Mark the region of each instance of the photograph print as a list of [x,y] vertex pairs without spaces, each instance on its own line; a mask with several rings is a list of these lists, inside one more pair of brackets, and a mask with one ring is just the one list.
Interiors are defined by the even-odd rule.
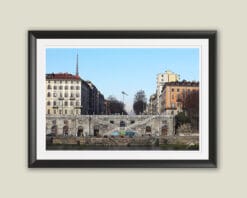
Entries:
[[46,146],[47,150],[57,149],[88,150],[92,149],[107,150],[125,149],[130,150],[199,150],[199,142],[199,52],[199,48],[46,48]]

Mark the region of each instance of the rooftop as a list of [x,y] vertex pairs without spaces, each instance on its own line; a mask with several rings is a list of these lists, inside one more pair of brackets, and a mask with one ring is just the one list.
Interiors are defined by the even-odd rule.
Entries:
[[183,81],[170,82],[166,82],[164,86],[199,86],[199,82],[197,81],[187,81],[183,80]]
[[50,74],[46,74],[46,79],[56,79],[61,80],[59,79],[74,80],[81,80],[80,76],[75,75],[68,73],[48,73]]
[[169,86],[173,86],[188,87],[199,87],[199,82],[197,81],[188,81],[184,80],[182,81],[170,82],[166,82],[163,87],[162,90],[162,92],[165,88],[165,87]]

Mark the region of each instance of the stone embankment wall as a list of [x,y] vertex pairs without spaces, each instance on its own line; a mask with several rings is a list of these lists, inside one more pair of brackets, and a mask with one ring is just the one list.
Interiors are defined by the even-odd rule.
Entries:
[[[95,136],[96,133],[101,136],[108,135],[114,131],[120,130],[120,123],[124,123],[124,130],[128,130],[137,132],[140,135],[150,134],[155,135],[161,135],[163,129],[165,129],[167,135],[175,135],[174,125],[175,126],[174,120],[174,116],[166,115],[135,115],[131,116],[127,115],[91,115],[69,116],[50,116],[46,115],[46,133],[49,134],[61,135],[78,136]],[[149,128],[149,130],[146,129]]]
[[199,144],[199,136],[167,136],[161,137],[163,136],[159,137],[139,137],[129,138],[123,137],[125,138],[118,137],[120,138],[111,138],[83,137],[54,137],[52,141],[53,144],[73,144],[84,145],[88,145],[95,146],[93,145],[111,146],[157,146],[163,144],[167,144],[190,145],[194,145]]

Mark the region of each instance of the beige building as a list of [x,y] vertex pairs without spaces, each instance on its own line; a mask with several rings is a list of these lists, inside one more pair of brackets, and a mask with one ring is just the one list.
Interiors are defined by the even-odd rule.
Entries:
[[81,113],[81,80],[79,76],[80,75],[74,75],[67,73],[52,73],[50,74],[46,74],[46,113],[49,115],[80,115]]
[[153,115],[157,114],[157,94],[154,94],[150,96],[149,102],[148,106],[147,111],[148,114]]
[[159,114],[161,113],[160,108],[161,110],[161,102],[160,97],[161,99],[161,94],[163,87],[166,84],[164,83],[172,82],[176,82],[180,80],[180,76],[179,75],[168,70],[166,71],[164,72],[166,73],[158,74],[157,77],[157,88],[156,92],[157,96],[157,110]]

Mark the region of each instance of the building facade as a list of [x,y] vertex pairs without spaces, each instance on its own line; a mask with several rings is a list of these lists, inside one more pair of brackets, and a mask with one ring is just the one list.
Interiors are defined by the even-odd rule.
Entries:
[[104,97],[96,87],[91,81],[86,81],[89,87],[89,96],[88,94],[89,100],[89,109],[88,114],[92,115],[97,114],[97,115],[104,114],[105,114],[105,101]]
[[184,102],[187,96],[191,93],[195,92],[199,92],[199,82],[194,82],[182,81],[180,82],[171,82],[165,83],[161,93],[160,98],[161,105],[159,111],[168,115],[175,115],[179,112],[183,111],[184,106]]
[[152,115],[158,114],[157,113],[157,94],[154,94],[150,96],[148,107],[147,112],[147,114]]
[[166,73],[158,74],[157,77],[156,81],[157,87],[156,91],[157,97],[157,113],[161,113],[160,108],[161,110],[161,102],[160,98],[163,87],[166,84],[164,83],[172,82],[176,82],[180,80],[180,76],[179,75],[168,70],[166,71],[164,72]]
[[81,113],[82,115],[86,115],[89,114],[89,109],[90,109],[89,105],[90,101],[89,102],[90,98],[89,99],[90,91],[90,87],[86,81],[82,80],[81,81],[81,104],[82,108],[81,109]]
[[53,73],[49,74],[46,74],[46,113],[49,115],[80,115],[81,113],[81,80],[79,76],[70,74],[68,73]]

